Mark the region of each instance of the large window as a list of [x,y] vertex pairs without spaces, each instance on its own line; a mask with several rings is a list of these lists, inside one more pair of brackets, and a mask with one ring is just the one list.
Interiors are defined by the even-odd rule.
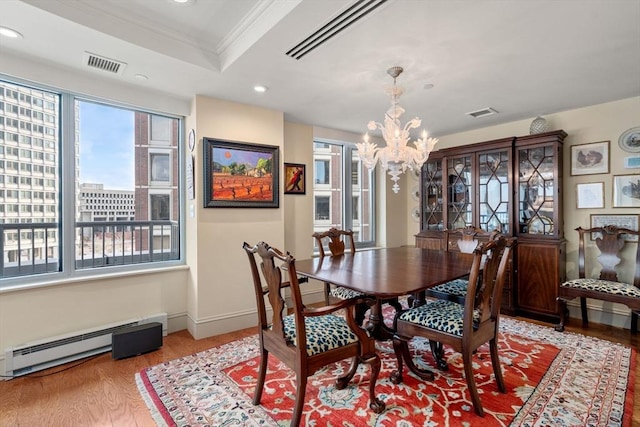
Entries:
[[180,260],[180,228],[178,152],[181,119],[155,113],[128,109],[97,100],[78,97],[72,94],[0,80],[0,102],[4,107],[0,112],[0,163],[2,167],[0,185],[0,287],[35,283],[39,278],[50,280],[52,275],[66,277],[104,272],[107,267],[113,270],[132,270],[144,267],[148,263],[168,262],[175,263]]
[[374,206],[373,172],[362,166],[354,144],[316,141],[314,147],[314,231],[324,231],[332,227],[353,230],[357,247],[373,246],[375,241]]

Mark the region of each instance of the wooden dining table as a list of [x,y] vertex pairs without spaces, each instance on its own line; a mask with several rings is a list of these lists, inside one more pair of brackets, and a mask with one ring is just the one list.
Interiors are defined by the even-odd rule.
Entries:
[[371,306],[368,329],[377,340],[387,340],[392,338],[394,332],[384,322],[382,311],[382,302],[409,295],[416,296],[418,304],[424,301],[424,291],[429,288],[468,275],[473,261],[473,255],[452,251],[446,251],[408,247],[399,247],[358,251],[338,256],[328,256],[295,261],[296,271],[298,275],[358,291],[376,298],[375,303]]

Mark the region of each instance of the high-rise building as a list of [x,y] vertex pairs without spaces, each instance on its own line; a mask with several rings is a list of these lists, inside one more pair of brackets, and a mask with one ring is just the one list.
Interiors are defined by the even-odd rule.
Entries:
[[3,230],[3,264],[16,263],[20,260],[28,261],[49,258],[57,258],[59,238],[57,224],[59,220],[59,150],[59,95],[26,87],[0,82],[0,224],[24,224],[24,226],[13,226]]

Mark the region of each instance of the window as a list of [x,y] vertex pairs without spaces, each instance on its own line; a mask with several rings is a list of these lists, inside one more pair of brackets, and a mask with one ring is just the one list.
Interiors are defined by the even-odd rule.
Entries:
[[151,175],[150,179],[152,184],[159,183],[163,185],[167,185],[170,181],[170,156],[168,153],[164,154],[156,153],[151,153],[150,156],[151,171]]
[[151,220],[170,220],[170,200],[168,194],[152,194],[150,196],[151,216]]
[[315,196],[315,221],[324,221],[330,219],[330,197],[326,196]]
[[315,169],[314,173],[315,177],[315,184],[330,184],[330,160],[315,160]]
[[354,144],[333,142],[315,141],[314,149],[314,231],[324,231],[331,227],[343,229],[350,229],[354,231],[354,238],[357,247],[366,247],[375,245],[374,209],[373,172],[362,166]]
[[[7,115],[18,111],[11,108],[0,111],[0,154],[3,158],[3,164],[12,174],[0,174],[0,192],[6,198],[0,198],[0,221],[5,232],[0,235],[3,261],[0,265],[0,286],[36,283],[39,277],[47,281],[56,275],[68,277],[80,274],[98,274],[106,268],[128,271],[144,268],[147,263],[180,263],[180,223],[178,153],[180,131],[182,124],[179,118],[128,109],[65,93],[30,87],[14,82],[0,80],[0,88],[8,98],[17,98],[47,113],[21,108],[20,127],[16,126],[17,121]],[[149,191],[153,181],[153,195]]]

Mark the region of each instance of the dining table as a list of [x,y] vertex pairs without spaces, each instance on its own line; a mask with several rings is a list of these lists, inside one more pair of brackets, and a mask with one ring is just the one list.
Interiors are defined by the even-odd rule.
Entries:
[[415,304],[424,303],[424,290],[468,275],[473,261],[473,255],[452,251],[407,247],[384,248],[358,251],[337,256],[327,256],[295,261],[297,275],[351,289],[375,298],[375,301],[371,307],[367,329],[376,340],[388,340],[393,338],[393,329],[384,323],[382,308],[383,302],[396,300],[403,296],[411,296]]

